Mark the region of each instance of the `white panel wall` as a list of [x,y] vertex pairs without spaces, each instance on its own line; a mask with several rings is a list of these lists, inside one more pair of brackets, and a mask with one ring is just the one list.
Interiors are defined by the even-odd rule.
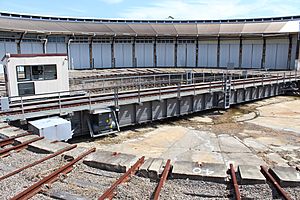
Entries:
[[93,58],[94,68],[111,68],[111,62],[112,64],[111,55],[111,44],[109,43],[94,43],[92,44],[93,54]]
[[115,63],[116,67],[133,67],[132,58],[132,44],[130,43],[115,43],[114,46],[114,51]]
[[137,65],[137,67],[153,67],[154,65],[154,49],[153,51],[154,46],[153,43],[136,43],[135,46],[135,53]]
[[173,43],[157,43],[157,48],[156,52],[157,56],[157,66],[160,67],[174,67],[175,65],[175,54],[174,56],[175,44]]
[[295,61],[296,57],[297,41],[297,36],[294,36],[292,40],[292,49],[291,56],[290,69],[295,69],[296,59]]
[[87,43],[71,43],[70,46],[70,62],[73,69],[86,69],[90,68],[89,49],[89,44]]
[[196,61],[196,47],[194,43],[179,43],[177,49],[177,66],[180,67],[195,67]]
[[57,36],[58,37],[53,36],[49,36],[51,37],[48,37],[48,40],[46,46],[46,52],[49,53],[67,53],[67,44],[65,40],[65,37],[61,37]]
[[266,51],[265,68],[272,69],[288,69],[288,53],[289,43],[289,39],[267,39],[266,42]]
[[67,47],[66,43],[50,42],[48,42],[46,48],[47,53],[67,53]]
[[240,41],[238,40],[223,40],[225,41],[220,41],[220,67],[228,67],[233,68],[231,67],[237,68],[239,65],[239,46]]
[[262,55],[263,49],[263,40],[243,40],[242,43],[242,68],[254,68],[258,69],[261,68]]
[[17,44],[15,42],[7,41],[0,41],[0,73],[3,73],[3,69],[2,65],[3,65],[2,59],[6,53],[17,53]]
[[43,42],[37,42],[31,41],[33,42],[26,41],[22,41],[20,44],[21,49],[21,53],[24,54],[39,54],[43,53]]
[[17,53],[17,44],[14,42],[0,41],[0,59],[1,57],[0,61],[1,63],[1,60],[7,52],[8,53]]
[[199,41],[198,46],[198,67],[217,67],[217,48],[218,42],[216,41]]

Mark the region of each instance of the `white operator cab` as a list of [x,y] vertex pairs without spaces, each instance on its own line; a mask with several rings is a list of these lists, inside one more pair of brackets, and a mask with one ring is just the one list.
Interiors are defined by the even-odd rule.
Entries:
[[35,96],[37,97],[44,96],[55,96],[47,93],[53,93],[64,92],[69,91],[68,61],[67,54],[6,54],[2,60],[4,64],[4,72],[6,85],[7,95],[9,97],[23,97],[27,98]]

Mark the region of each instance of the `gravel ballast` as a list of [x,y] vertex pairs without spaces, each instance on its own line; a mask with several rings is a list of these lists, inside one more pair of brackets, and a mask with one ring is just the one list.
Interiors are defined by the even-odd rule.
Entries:
[[185,179],[187,180],[180,179],[176,180],[169,180],[166,182],[164,187],[161,192],[160,199],[163,200],[176,199],[180,200],[193,199],[228,199],[232,196],[230,192],[230,188],[229,184],[225,184],[209,182],[200,181]]

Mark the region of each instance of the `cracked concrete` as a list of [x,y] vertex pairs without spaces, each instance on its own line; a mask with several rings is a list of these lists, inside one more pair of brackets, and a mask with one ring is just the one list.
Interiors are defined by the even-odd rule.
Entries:
[[300,108],[298,105],[300,100],[294,97],[277,97],[248,104],[222,112],[200,113],[170,122],[155,123],[144,127],[122,132],[115,137],[110,138],[111,141],[102,143],[102,139],[97,139],[96,141],[88,143],[82,142],[78,145],[85,146],[94,146],[101,150],[114,151],[148,157],[170,159],[174,161],[190,161],[194,162],[227,164],[232,162],[236,165],[250,165],[255,166],[264,165],[295,166],[300,164],[300,157],[299,153],[300,147],[300,141],[299,137],[300,129],[299,121],[300,117]]

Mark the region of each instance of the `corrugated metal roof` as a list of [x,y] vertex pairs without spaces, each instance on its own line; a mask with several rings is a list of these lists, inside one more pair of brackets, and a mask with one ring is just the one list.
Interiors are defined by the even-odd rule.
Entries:
[[174,24],[174,26],[176,30],[178,35],[197,35],[198,33],[197,24],[193,24],[193,23],[191,24]]
[[264,33],[265,29],[269,26],[269,23],[248,23],[250,24],[245,24],[243,28],[242,33]]
[[299,32],[299,21],[288,21],[288,20],[268,22],[249,22],[239,23],[235,22],[225,23],[197,23],[197,21],[186,23],[179,23],[174,21],[155,23],[151,21],[147,23],[125,22],[106,22],[81,20],[75,21],[66,21],[38,19],[28,19],[12,17],[0,17],[0,30],[5,31],[22,31],[30,33],[40,33],[75,34],[107,35],[150,36],[185,36],[208,35],[230,35],[232,34],[237,35],[241,34],[274,33],[294,33]]
[[220,30],[220,24],[197,24],[198,33],[199,35],[204,34],[219,34]]

